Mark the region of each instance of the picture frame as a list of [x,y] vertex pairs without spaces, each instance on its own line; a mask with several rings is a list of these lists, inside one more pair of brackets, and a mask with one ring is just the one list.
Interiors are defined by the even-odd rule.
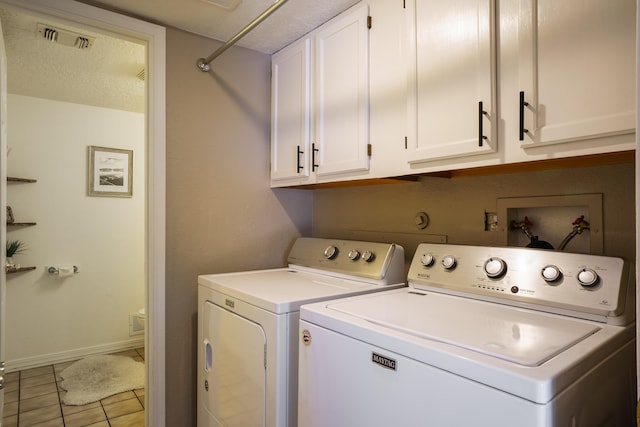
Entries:
[[122,149],[94,146],[89,146],[88,155],[88,195],[100,197],[132,197],[133,150]]

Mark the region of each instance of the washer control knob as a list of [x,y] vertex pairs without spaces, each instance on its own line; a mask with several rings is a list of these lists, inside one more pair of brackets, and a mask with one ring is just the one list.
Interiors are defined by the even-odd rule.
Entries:
[[583,268],[577,275],[578,282],[584,287],[589,287],[593,286],[597,284],[599,280],[597,273],[593,270],[588,268]]
[[328,259],[333,259],[337,256],[338,252],[338,248],[332,245],[331,245],[327,247],[324,252],[324,256]]
[[435,260],[434,256],[430,253],[426,253],[421,256],[420,261],[422,265],[426,267],[430,267],[434,265]]
[[348,258],[353,261],[357,261],[360,257],[360,255],[361,255],[359,251],[355,249],[352,249],[348,254]]
[[374,261],[375,257],[375,255],[372,251],[366,250],[362,253],[362,258],[364,262],[370,263],[370,262]]
[[503,259],[496,257],[490,257],[484,264],[484,270],[486,275],[490,278],[498,278],[503,277],[507,270],[507,264]]
[[450,255],[447,255],[442,258],[441,263],[443,267],[447,270],[451,270],[455,269],[457,262],[454,256]]
[[555,265],[546,265],[541,271],[541,275],[544,280],[548,283],[552,283],[556,282],[562,278],[562,274],[559,268]]

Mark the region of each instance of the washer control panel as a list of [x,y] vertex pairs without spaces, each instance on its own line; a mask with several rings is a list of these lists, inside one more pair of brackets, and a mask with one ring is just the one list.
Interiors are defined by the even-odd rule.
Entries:
[[583,318],[602,317],[635,317],[635,301],[628,301],[635,293],[635,282],[633,268],[621,258],[514,247],[488,247],[423,243],[418,246],[409,271],[408,284],[418,289],[431,290],[527,307],[536,306],[547,311],[573,315],[584,314]]
[[370,242],[316,238],[298,238],[294,244],[288,256],[289,265],[299,266],[352,276],[356,276],[389,281],[389,284],[406,283],[406,278],[404,264],[404,250],[401,246],[391,243]]

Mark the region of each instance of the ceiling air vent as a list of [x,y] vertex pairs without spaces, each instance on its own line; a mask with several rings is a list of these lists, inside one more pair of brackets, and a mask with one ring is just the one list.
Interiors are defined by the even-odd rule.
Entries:
[[62,29],[49,25],[39,23],[37,26],[37,36],[49,41],[66,46],[75,47],[81,50],[85,50],[91,48],[96,38]]

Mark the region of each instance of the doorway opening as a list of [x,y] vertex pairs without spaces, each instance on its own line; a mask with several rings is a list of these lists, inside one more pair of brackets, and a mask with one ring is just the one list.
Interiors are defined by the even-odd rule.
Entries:
[[[64,30],[71,31],[71,27],[98,34],[112,36],[144,47],[144,68],[135,70],[135,80],[144,79],[143,103],[145,107],[142,122],[142,137],[145,141],[141,150],[142,164],[133,170],[141,171],[142,189],[140,195],[143,200],[141,234],[144,248],[140,263],[143,269],[143,296],[146,315],[144,342],[147,377],[145,403],[147,425],[164,426],[164,222],[165,132],[164,81],[165,41],[163,28],[86,5],[73,2],[60,2],[53,7],[43,0],[0,0],[0,8],[16,13],[33,15],[43,20],[56,21]],[[35,285],[52,296],[65,284],[58,283],[47,287],[47,279],[52,278],[43,274],[44,265],[39,265],[37,275],[42,276]],[[79,332],[87,324],[89,313],[83,313],[83,304],[79,301],[71,310],[76,309],[76,325]],[[72,190],[64,186],[56,202],[64,205],[72,217],[74,204],[65,205],[64,198]],[[120,202],[124,201],[107,198],[96,199],[95,203],[103,204],[102,210],[110,210],[108,202]],[[5,273],[2,277],[1,299],[4,306],[7,277]],[[5,356],[4,334],[0,332],[0,355]],[[55,267],[66,267],[60,257],[48,263]],[[85,145],[91,145],[89,133],[84,135]],[[18,60],[8,52],[8,62]],[[86,152],[80,156],[80,164],[85,162]],[[128,332],[128,315],[123,323]],[[7,193],[6,183],[3,182],[3,194]],[[70,81],[62,80],[58,83],[63,86]],[[111,265],[106,268],[118,269],[118,265]],[[99,81],[93,80],[94,86],[100,86]],[[62,100],[63,103],[72,104],[71,100]],[[118,209],[113,209],[112,215],[117,215]],[[95,316],[100,321],[107,322],[99,316]],[[75,261],[66,259],[72,266]],[[94,240],[94,245],[98,246],[100,242]],[[1,156],[7,155],[3,148]],[[63,278],[70,281],[75,277]],[[28,98],[33,98],[27,95],[18,95]],[[91,107],[109,109],[103,106]],[[95,228],[100,228],[99,220]],[[34,252],[42,251],[38,247]],[[83,272],[79,266],[79,275]],[[28,50],[21,55],[28,55]],[[7,315],[4,310],[0,315]],[[2,318],[2,326],[6,323]],[[95,42],[89,39],[90,44]]]

